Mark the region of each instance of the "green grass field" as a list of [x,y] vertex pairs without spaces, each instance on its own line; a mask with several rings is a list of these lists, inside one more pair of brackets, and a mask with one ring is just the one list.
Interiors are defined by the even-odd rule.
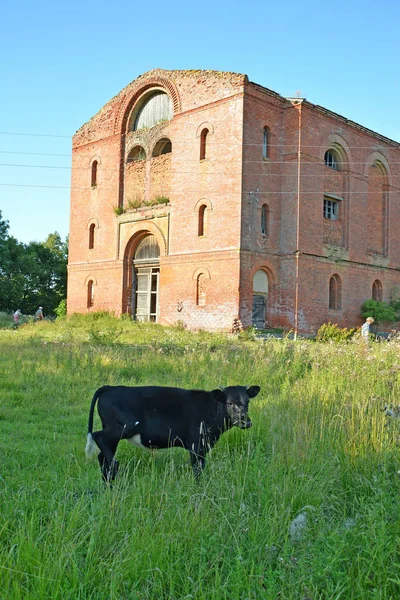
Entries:
[[[236,337],[137,324],[101,314],[53,322],[29,323],[14,331],[7,326],[0,333],[0,600],[134,600],[379,599],[400,598],[400,419],[388,419],[382,410],[386,404],[399,405],[400,343],[395,342],[376,344],[323,344],[292,340],[240,341]],[[262,390],[249,408],[254,427],[246,432],[236,429],[225,434],[210,454],[200,483],[194,483],[186,451],[178,449],[153,453],[135,449],[123,441],[118,448],[119,474],[113,490],[103,488],[97,461],[87,462],[84,455],[90,399],[97,387],[105,384],[160,385],[212,389],[220,385],[259,384]],[[301,514],[304,526],[293,535],[293,520]]]

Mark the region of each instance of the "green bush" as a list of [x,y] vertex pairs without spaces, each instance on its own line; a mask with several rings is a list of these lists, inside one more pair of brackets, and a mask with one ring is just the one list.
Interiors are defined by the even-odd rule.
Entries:
[[67,314],[67,302],[64,298],[54,310],[55,313],[58,318],[62,318],[66,316]]
[[388,323],[396,321],[397,319],[396,311],[394,307],[385,302],[371,299],[367,299],[363,304],[361,308],[361,313],[364,318],[373,317],[376,323],[388,322]]
[[337,342],[346,342],[350,341],[356,332],[358,328],[339,328],[337,324],[329,322],[323,324],[319,329],[316,337],[317,341],[322,342],[334,341]]

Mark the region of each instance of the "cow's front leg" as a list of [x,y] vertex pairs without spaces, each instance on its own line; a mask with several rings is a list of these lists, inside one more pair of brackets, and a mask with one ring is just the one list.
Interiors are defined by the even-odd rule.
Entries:
[[195,479],[198,480],[205,466],[206,448],[202,445],[196,449],[194,443],[190,449],[190,455],[191,463]]

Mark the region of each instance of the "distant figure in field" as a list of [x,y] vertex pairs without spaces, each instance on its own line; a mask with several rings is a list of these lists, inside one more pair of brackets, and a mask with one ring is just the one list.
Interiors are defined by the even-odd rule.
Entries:
[[19,321],[22,316],[22,312],[18,309],[14,312],[13,317],[14,321],[14,325],[18,325],[19,323]]
[[38,310],[36,312],[35,316],[36,320],[40,321],[43,320],[44,316],[43,315],[43,307],[39,306]]
[[364,341],[368,342],[370,339],[370,327],[374,322],[374,318],[372,317],[368,317],[365,322],[362,326],[361,330],[361,334]]

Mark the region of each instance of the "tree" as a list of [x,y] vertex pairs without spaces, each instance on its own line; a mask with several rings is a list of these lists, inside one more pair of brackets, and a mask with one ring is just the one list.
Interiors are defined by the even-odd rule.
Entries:
[[52,314],[61,301],[66,298],[68,241],[63,242],[57,232],[49,234],[45,242],[31,242],[26,245],[8,235],[9,225],[3,218],[0,210],[0,310],[7,311],[14,311],[19,307],[24,313],[33,314],[41,304],[45,309],[45,314]]

